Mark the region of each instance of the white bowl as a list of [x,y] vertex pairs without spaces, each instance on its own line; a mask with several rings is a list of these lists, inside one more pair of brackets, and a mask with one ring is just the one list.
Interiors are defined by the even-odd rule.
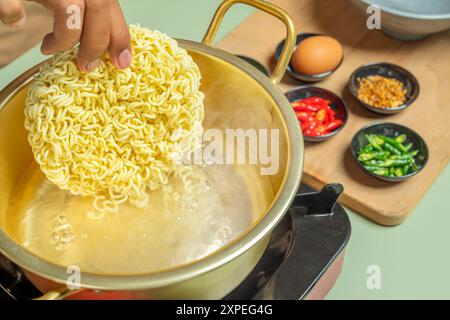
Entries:
[[395,38],[403,40],[419,40],[431,34],[450,29],[450,0],[350,0],[362,10],[366,16],[370,15],[366,11],[368,6],[373,5],[379,6],[381,10],[381,29],[387,34]]

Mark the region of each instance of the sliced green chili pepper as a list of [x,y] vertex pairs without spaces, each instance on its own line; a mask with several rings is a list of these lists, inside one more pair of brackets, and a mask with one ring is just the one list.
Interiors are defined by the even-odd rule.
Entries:
[[396,140],[386,136],[380,135],[377,136],[385,142],[390,144],[397,149],[402,153],[402,152],[406,152],[408,151],[404,149],[406,148],[400,143],[396,141]]
[[405,146],[404,147],[407,153],[409,150],[410,150],[413,145],[412,143],[409,143]]
[[396,167],[394,171],[395,176],[399,177],[402,176],[403,176],[403,171],[401,167]]
[[383,146],[384,141],[385,140],[381,139],[378,135],[373,134],[372,136],[375,143],[376,143],[381,146],[382,144]]
[[378,141],[376,140],[374,135],[366,135],[366,137],[369,142],[373,147],[373,148],[381,151],[382,150],[381,146],[377,143]]
[[410,165],[406,165],[402,167],[403,173],[403,175],[407,175],[409,173]]
[[390,154],[388,151],[375,151],[371,152],[368,152],[359,154],[358,159],[360,161],[365,162],[363,161],[368,161],[374,159],[379,160],[383,160],[387,159]]
[[370,160],[374,158],[374,157],[373,153],[361,153],[360,155],[359,153],[358,160],[362,162]]
[[374,156],[375,159],[380,160],[385,160],[390,156],[390,152],[388,151],[379,151],[377,152],[373,152]]
[[373,147],[371,144],[367,144],[367,145],[360,149],[359,154],[363,153],[367,153],[373,151],[374,148]]
[[385,168],[381,169],[379,169],[372,171],[372,172],[378,175],[385,176],[389,176],[389,170]]
[[396,155],[401,155],[402,153],[402,152],[390,144],[391,143],[385,142],[383,145],[383,149],[392,153]]
[[409,164],[412,162],[411,159],[386,159],[388,160],[378,162],[377,165],[383,167],[402,166]]
[[378,163],[379,162],[375,159],[374,159],[367,161],[363,161],[364,166],[365,165],[372,166],[376,166]]
[[406,153],[399,155],[392,155],[388,158],[391,159],[396,159],[400,160],[409,159],[413,159],[416,154],[417,156],[418,150],[414,150],[414,151],[407,153]]
[[358,161],[368,170],[375,174],[384,176],[401,177],[417,170],[420,168],[415,162],[415,157],[419,154],[419,150],[414,150],[410,151],[413,146],[412,142],[405,145],[401,144],[407,140],[407,137],[404,133],[394,138],[387,137],[382,135],[370,134],[366,134],[366,136],[368,143],[359,150],[358,155]]
[[406,139],[407,136],[404,134],[402,134],[398,136],[394,139],[399,143],[403,143]]
[[381,170],[379,169],[383,170],[387,168],[378,167],[380,166],[370,165],[364,165],[364,169],[365,168],[370,171]]

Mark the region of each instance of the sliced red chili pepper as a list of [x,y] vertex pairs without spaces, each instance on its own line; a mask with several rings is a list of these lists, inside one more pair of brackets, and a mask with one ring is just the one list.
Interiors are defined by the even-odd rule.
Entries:
[[338,119],[337,119],[333,121],[329,123],[328,122],[327,129],[331,131],[332,131],[342,126],[343,124],[342,120]]
[[303,132],[305,132],[309,130],[308,128],[308,124],[306,123],[301,123],[300,126],[301,127]]
[[319,97],[311,97],[311,101],[316,104],[322,104],[324,100],[325,99],[323,99]]
[[293,107],[295,111],[315,112],[319,110],[320,108],[319,106],[315,106],[304,104],[301,105],[297,104],[292,104]]
[[312,122],[307,122],[302,125],[301,126],[303,131],[305,132],[309,130],[314,131],[318,124],[316,121],[310,121]]
[[307,120],[308,122],[315,121],[315,117],[313,113]]
[[333,122],[335,119],[335,111],[333,109],[329,108],[328,110],[327,108],[327,114],[328,122]]
[[303,100],[301,100],[297,101],[291,102],[291,105],[294,107],[303,107],[307,105]]
[[326,120],[326,116],[327,112],[326,109],[322,108],[316,113],[315,118],[315,119],[321,122],[325,122]]
[[309,136],[318,136],[328,134],[343,125],[342,120],[336,119],[336,113],[330,106],[330,101],[316,96],[314,96],[303,99],[293,102],[292,105],[295,111],[304,135]]
[[328,130],[328,129],[327,125],[319,125],[321,126],[317,126],[315,129],[316,132],[321,135],[326,131]]
[[318,135],[314,130],[310,130],[308,129],[303,132],[305,136],[318,136]]
[[308,120],[311,116],[312,113],[311,112],[301,111],[297,111],[295,112],[297,117],[300,121],[308,121]]

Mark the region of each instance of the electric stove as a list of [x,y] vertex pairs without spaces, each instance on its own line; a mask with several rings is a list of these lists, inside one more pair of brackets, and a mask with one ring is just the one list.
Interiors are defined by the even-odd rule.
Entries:
[[[301,185],[295,198],[288,212],[272,233],[271,239],[266,251],[252,273],[234,290],[225,298],[226,300],[245,299],[323,299],[334,284],[341,271],[346,246],[350,236],[351,226],[345,210],[336,202],[344,188],[339,184],[327,184],[320,192],[315,192],[306,185]],[[36,289],[17,266],[6,258],[0,255],[0,300],[23,299],[30,299],[38,297],[41,293]]]

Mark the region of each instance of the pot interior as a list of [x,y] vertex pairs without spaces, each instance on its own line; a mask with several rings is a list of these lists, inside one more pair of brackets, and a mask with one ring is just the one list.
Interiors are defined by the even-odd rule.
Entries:
[[[197,168],[207,176],[206,185],[194,198],[184,199],[179,182],[174,177],[170,182],[174,192],[164,193],[158,190],[152,194],[148,209],[138,209],[124,203],[116,214],[106,213],[101,219],[88,214],[93,210],[91,197],[74,196],[56,187],[45,178],[34,160],[24,127],[24,104],[27,88],[26,83],[0,104],[0,228],[24,250],[28,250],[43,259],[61,266],[78,265],[84,272],[113,275],[142,274],[159,272],[196,261],[216,251],[239,238],[254,227],[270,208],[281,188],[287,172],[289,149],[286,125],[277,103],[267,90],[257,79],[260,75],[256,69],[250,74],[236,65],[201,51],[189,50],[202,74],[202,90],[205,94],[205,112],[204,129],[214,129],[214,138],[221,132],[224,144],[229,142],[226,129],[275,129],[278,133],[276,154],[270,155],[271,149],[270,130],[268,130],[268,150],[262,153],[272,157],[270,165],[258,156],[259,165],[250,163],[249,155],[262,149],[247,151],[244,164],[216,164]],[[262,169],[272,165],[278,167],[270,173],[262,174]],[[233,150],[238,151],[237,142],[232,142]]]

